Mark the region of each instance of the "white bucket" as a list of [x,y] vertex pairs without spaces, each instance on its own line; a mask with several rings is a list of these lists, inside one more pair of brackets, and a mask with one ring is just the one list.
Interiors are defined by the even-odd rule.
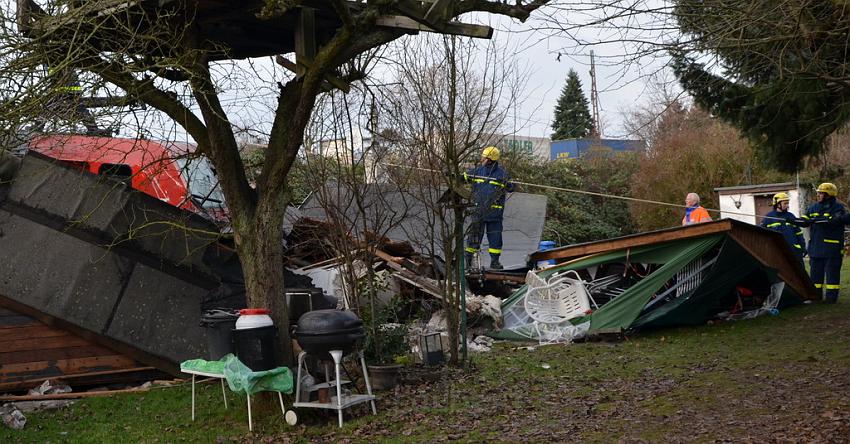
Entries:
[[273,321],[269,315],[270,311],[266,309],[249,309],[240,309],[240,315],[236,322],[235,327],[236,330],[242,330],[271,326],[273,325]]

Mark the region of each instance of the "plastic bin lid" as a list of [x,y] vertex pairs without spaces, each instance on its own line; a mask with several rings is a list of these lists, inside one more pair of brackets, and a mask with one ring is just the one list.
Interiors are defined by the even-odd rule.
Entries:
[[247,309],[243,309],[239,310],[239,315],[243,316],[256,315],[266,315],[270,314],[270,310],[268,309],[256,308],[245,308]]

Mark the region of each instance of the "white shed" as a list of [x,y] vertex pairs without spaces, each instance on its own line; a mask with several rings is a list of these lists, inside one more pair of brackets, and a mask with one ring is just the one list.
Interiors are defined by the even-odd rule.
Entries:
[[782,183],[751,185],[715,188],[714,190],[717,194],[722,218],[729,218],[758,225],[763,220],[755,215],[764,216],[773,209],[772,197],[779,192],[787,192],[790,198],[789,211],[798,216],[806,209],[808,202],[805,189],[799,187],[792,182]]

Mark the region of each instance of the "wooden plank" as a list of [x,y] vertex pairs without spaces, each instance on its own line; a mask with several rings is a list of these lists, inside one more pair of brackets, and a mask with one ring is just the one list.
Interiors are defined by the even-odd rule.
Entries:
[[470,24],[452,21],[440,24],[439,29],[435,29],[436,24],[427,25],[405,16],[399,15],[387,15],[376,18],[376,25],[386,27],[406,30],[411,31],[421,31],[463,36],[475,38],[490,39],[493,33],[493,29],[489,26]]
[[36,319],[22,314],[17,315],[0,317],[0,329],[15,328],[22,326],[34,325],[38,325],[39,323]]
[[49,361],[38,361],[15,364],[4,365],[0,366],[0,378],[7,380],[11,380],[12,378],[29,379],[37,377],[49,369],[53,370],[55,374],[67,374],[80,373],[94,371],[102,371],[138,367],[137,363],[128,357],[121,355],[112,355],[110,356],[100,356],[84,358]]
[[531,263],[551,259],[570,259],[592,254],[642,246],[670,241],[700,237],[712,234],[731,231],[732,227],[732,221],[724,218],[724,220],[639,234],[602,241],[580,244],[543,251],[536,252],[530,255],[529,259]]
[[84,346],[70,347],[51,349],[47,349],[25,350],[0,353],[0,369],[7,364],[44,361],[71,359],[98,356],[106,356],[113,355],[116,353],[99,345],[89,344]]
[[55,376],[43,377],[31,379],[24,379],[11,382],[0,383],[0,392],[4,392],[25,389],[40,386],[45,380],[57,378],[73,386],[78,385],[90,385],[106,383],[113,383],[148,380],[155,379],[157,374],[162,375],[160,371],[152,367],[138,367],[132,368],[72,374],[63,374]]
[[[17,326],[4,329],[0,335],[0,342],[16,340],[25,340],[27,339],[70,335],[70,333],[62,330],[53,328],[40,323],[32,325]],[[4,351],[3,347],[0,344],[0,352]]]
[[90,392],[68,393],[41,395],[26,395],[22,396],[10,395],[0,395],[0,401],[7,402],[34,401],[56,400],[67,399],[87,398],[92,397],[106,397],[118,394],[139,393],[149,392],[149,388],[135,388],[133,389],[96,391]]
[[15,316],[19,315],[18,313],[6,308],[0,307],[0,318],[4,317],[5,316]]
[[[497,273],[486,271],[483,274],[484,279],[490,281],[504,281],[525,284],[525,276],[512,275],[506,274]],[[475,277],[476,273],[469,273],[468,271],[467,276],[470,277]]]
[[91,342],[127,356],[130,361],[135,360],[156,368],[175,376],[180,376],[179,365],[166,359],[151,354],[103,335],[89,331],[64,320],[39,311],[19,302],[0,295],[0,306],[32,317],[49,326],[66,330]]
[[80,337],[68,334],[70,335],[51,337],[40,337],[23,340],[12,340],[10,341],[0,340],[0,352],[4,353],[9,352],[29,350],[38,351],[61,348],[65,348],[90,345],[90,342]]

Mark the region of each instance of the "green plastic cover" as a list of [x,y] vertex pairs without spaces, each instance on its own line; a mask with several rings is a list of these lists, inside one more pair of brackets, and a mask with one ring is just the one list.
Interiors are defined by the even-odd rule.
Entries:
[[180,364],[181,370],[199,371],[212,374],[224,376],[230,389],[235,392],[240,393],[253,394],[263,391],[276,391],[289,394],[293,392],[293,379],[291,370],[286,367],[279,367],[269,370],[255,372],[245,365],[233,354],[229,354],[217,361],[208,361],[201,359],[187,360]]
[[[652,296],[668,281],[687,264],[706,253],[724,239],[726,235],[722,233],[694,239],[687,239],[613,251],[571,261],[559,266],[550,268],[540,272],[539,277],[547,278],[556,273],[571,270],[579,270],[606,263],[628,260],[634,262],[663,264],[660,268],[628,289],[614,300],[606,304],[592,314],[570,320],[575,325],[590,321],[590,332],[606,329],[626,329],[631,327]],[[516,304],[521,303],[527,289],[524,285],[502,303],[503,314]],[[497,331],[489,336],[505,339],[519,339],[516,334],[507,330]]]

